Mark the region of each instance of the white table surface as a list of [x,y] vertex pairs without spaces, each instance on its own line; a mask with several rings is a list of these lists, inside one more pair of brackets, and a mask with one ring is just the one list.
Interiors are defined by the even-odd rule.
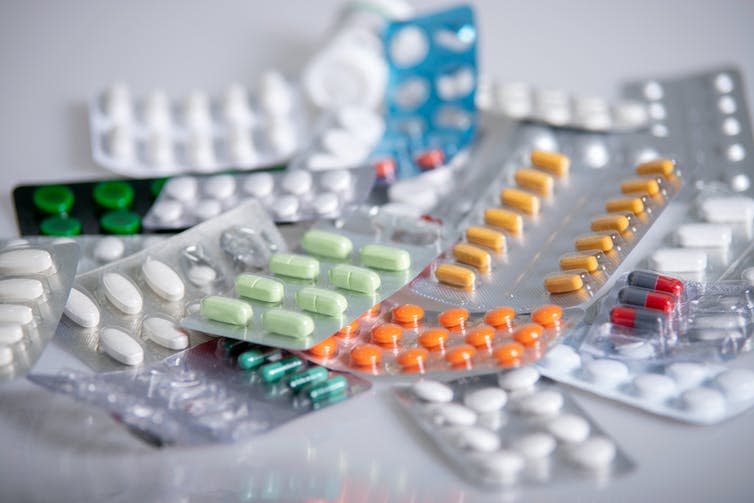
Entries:
[[[397,409],[384,385],[378,385],[365,396],[309,416],[241,445],[153,449],[130,435],[106,414],[20,381],[0,388],[0,501],[230,501],[259,499],[273,501],[514,501],[754,501],[754,410],[716,427],[690,427],[574,390],[577,401],[621,444],[638,465],[630,476],[605,484],[581,482],[503,494],[481,492],[456,475],[439,453]],[[32,0],[0,3],[0,237],[17,235],[10,192],[19,183],[99,178],[107,174],[90,159],[85,101],[116,79],[128,82],[139,93],[158,86],[180,96],[198,87],[217,93],[233,80],[253,85],[261,70],[274,66],[295,74],[329,27],[337,1],[130,1],[81,0],[70,2]],[[508,81],[519,80],[591,94],[614,96],[621,79],[706,69],[724,63],[736,63],[750,79],[754,73],[754,2],[655,1],[609,2],[548,0],[533,2],[478,2],[482,73]],[[39,370],[76,363],[54,346],[43,355]],[[421,7],[438,4],[422,0]]]

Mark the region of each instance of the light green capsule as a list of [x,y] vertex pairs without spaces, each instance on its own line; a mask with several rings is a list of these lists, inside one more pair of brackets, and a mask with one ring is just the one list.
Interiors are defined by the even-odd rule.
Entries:
[[411,262],[409,253],[404,250],[387,246],[374,244],[370,244],[361,248],[360,253],[362,265],[373,268],[390,271],[401,271],[409,269]]
[[380,287],[381,281],[379,275],[371,270],[347,264],[339,264],[329,269],[329,279],[331,283],[340,288],[353,291],[370,294],[375,292]]
[[344,236],[338,234],[317,230],[311,230],[306,232],[301,241],[302,248],[308,252],[317,255],[330,258],[340,259],[344,259],[352,252],[353,246],[351,240]]
[[304,287],[296,293],[296,303],[301,309],[329,316],[339,316],[346,310],[348,305],[347,300],[344,296],[336,292],[324,289],[313,287]]
[[319,262],[314,258],[303,255],[284,253],[279,253],[272,256],[269,263],[269,270],[275,274],[301,279],[315,279],[319,274]]
[[284,296],[284,285],[278,281],[268,278],[252,274],[240,274],[235,281],[235,288],[238,295],[244,297],[259,301],[271,303],[277,303],[281,302]]
[[208,296],[202,300],[200,311],[203,316],[211,320],[241,326],[248,324],[253,315],[252,307],[247,303],[241,300],[219,296]]
[[277,334],[297,338],[304,338],[310,335],[314,329],[314,323],[311,317],[305,314],[283,309],[272,309],[265,312],[262,316],[262,321],[263,327],[266,331]]

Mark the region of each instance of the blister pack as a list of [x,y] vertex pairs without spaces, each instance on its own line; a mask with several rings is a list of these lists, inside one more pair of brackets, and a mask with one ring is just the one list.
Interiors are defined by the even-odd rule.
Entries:
[[[235,264],[223,249],[243,247],[250,262],[265,263],[272,252],[286,249],[285,242],[260,206],[253,200],[225,214],[220,218],[202,224],[123,259],[90,271],[77,277],[65,308],[65,316],[58,329],[58,340],[65,348],[96,371],[121,369],[123,365],[138,365],[163,359],[177,351],[207,340],[207,336],[179,328],[179,322],[188,310],[199,309],[199,302],[206,296],[229,288],[241,264]],[[239,234],[246,239],[241,242],[235,241]],[[253,227],[246,227],[248,222],[253,222]]]
[[[266,262],[256,264],[254,273],[237,275],[234,287],[223,295],[204,298],[200,312],[190,314],[181,322],[184,327],[210,334],[288,349],[305,350],[335,333],[370,309],[374,305],[403,287],[423,269],[438,253],[441,228],[435,223],[396,217],[379,212],[376,208],[364,208],[345,219],[333,222],[321,222],[304,234],[300,243],[300,253],[273,253]],[[246,253],[245,248],[238,248],[239,256]]]
[[261,76],[257,92],[253,97],[241,83],[231,84],[222,96],[212,98],[204,91],[194,91],[182,101],[169,98],[164,91],[156,90],[135,100],[126,84],[115,84],[93,99],[89,105],[92,154],[96,163],[114,172],[131,177],[178,174],[188,172],[212,172],[232,168],[247,169],[274,165],[285,161],[305,143],[307,119],[302,101],[296,88],[276,71],[269,71]]
[[220,339],[208,342],[149,366],[137,370],[101,373],[94,375],[71,371],[51,375],[37,374],[29,376],[32,381],[48,389],[68,395],[80,401],[100,407],[115,415],[124,423],[161,444],[193,445],[214,442],[238,442],[266,432],[287,422],[352,397],[369,389],[371,384],[361,379],[308,364],[303,360],[279,350],[254,346],[247,343]]
[[373,169],[367,168],[344,170],[331,170],[313,173],[307,170],[289,170],[282,172],[260,172],[249,174],[175,177],[167,181],[157,200],[144,218],[144,228],[151,230],[184,229],[220,214],[249,199],[257,199],[278,222],[291,222],[309,219],[337,217],[363,202],[367,197],[374,182]]
[[593,478],[597,480],[623,475],[632,470],[633,464],[617,444],[560,389],[548,380],[542,379],[534,367],[526,366],[499,374],[463,378],[445,383],[423,379],[408,387],[394,388],[397,401],[440,449],[458,471],[475,483],[488,487],[546,485]]
[[426,313],[421,306],[413,304],[393,304],[389,299],[301,355],[328,368],[384,378],[402,378],[429,375],[436,377],[479,374],[528,364],[536,360],[565,333],[580,322],[583,314],[580,310],[563,311],[559,306],[542,305],[529,315],[518,315],[512,307],[504,306],[493,309],[481,316],[472,316],[465,308],[452,308],[439,312]]
[[723,276],[723,279],[730,280],[742,280],[751,286],[754,286],[754,243],[752,243],[741,255],[735,262],[731,264],[726,272]]
[[50,243],[45,241],[11,240],[0,245],[0,381],[6,380],[25,375],[31,368],[55,333],[74,279],[79,253],[78,245],[71,243]]

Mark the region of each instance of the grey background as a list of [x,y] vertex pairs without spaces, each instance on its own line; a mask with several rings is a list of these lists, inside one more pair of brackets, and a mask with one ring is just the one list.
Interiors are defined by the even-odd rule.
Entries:
[[[154,450],[133,437],[104,414],[22,382],[0,387],[0,498],[4,501],[169,501],[248,500],[427,501],[452,502],[486,500],[569,501],[750,501],[754,499],[754,411],[715,427],[694,427],[663,419],[576,391],[576,399],[626,450],[639,466],[631,476],[605,484],[583,482],[506,494],[482,493],[457,476],[434,448],[397,410],[384,386],[378,386],[366,396],[310,416],[243,445]],[[338,1],[129,1],[3,1],[0,6],[0,236],[16,235],[10,192],[15,184],[93,178],[107,175],[90,160],[85,101],[109,82],[123,80],[139,93],[158,86],[178,96],[197,88],[219,93],[231,80],[253,85],[262,69],[276,67],[295,74],[325,34]],[[487,76],[612,97],[622,79],[703,69],[725,63],[736,63],[750,79],[754,72],[754,2],[654,1],[615,2],[550,0],[533,2],[476,2],[481,35],[481,69]],[[40,368],[76,364],[53,347],[40,361]],[[416,6],[448,5],[422,1]]]

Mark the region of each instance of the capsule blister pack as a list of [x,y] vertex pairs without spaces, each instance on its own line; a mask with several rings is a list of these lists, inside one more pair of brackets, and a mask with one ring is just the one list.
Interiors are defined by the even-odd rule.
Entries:
[[358,205],[366,199],[374,182],[374,174],[370,167],[347,170],[331,170],[313,173],[307,170],[289,170],[282,172],[260,172],[249,174],[175,177],[167,181],[157,200],[144,218],[144,228],[151,230],[184,229],[220,214],[249,199],[257,199],[278,222],[293,222],[307,219],[334,218]]
[[472,316],[465,308],[450,308],[441,312],[427,313],[421,306],[413,304],[394,304],[387,300],[307,351],[304,356],[321,365],[331,368],[373,376],[404,378],[418,375],[453,376],[479,374],[528,364],[539,358],[547,348],[580,322],[583,314],[580,310],[563,311],[559,306],[543,305],[533,311],[531,315],[518,315],[512,307],[504,306],[493,309],[481,316]]
[[[123,259],[90,271],[77,277],[65,308],[65,315],[58,329],[60,344],[95,370],[121,369],[123,365],[138,365],[163,359],[177,351],[207,340],[205,335],[180,328],[179,323],[188,310],[197,309],[202,298],[230,287],[237,266],[225,254],[224,249],[244,248],[251,262],[265,263],[272,251],[285,250],[285,243],[263,209],[255,202],[249,202],[227,213],[220,218],[202,224]],[[247,222],[253,222],[253,227],[246,227]]]
[[26,374],[37,360],[45,347],[54,335],[59,322],[74,279],[79,253],[77,245],[73,243],[50,243],[42,241],[12,240],[0,245],[0,381],[7,380]]
[[560,389],[547,379],[541,379],[535,367],[527,366],[498,374],[463,378],[445,383],[423,379],[408,387],[396,387],[395,392],[399,404],[440,449],[458,471],[474,482],[489,487],[547,485],[592,478],[596,481],[625,474],[633,470],[633,463],[611,438]]
[[307,363],[303,360],[279,350],[255,346],[243,342],[218,339],[205,343],[152,365],[133,371],[110,372],[93,375],[72,371],[64,371],[58,374],[36,374],[29,376],[32,381],[50,390],[69,395],[80,401],[100,407],[117,416],[123,423],[163,445],[184,445],[243,441],[310,413],[353,397],[369,389],[370,383],[357,377],[330,371]]
[[277,72],[267,72],[261,76],[258,92],[253,97],[241,83],[231,84],[222,96],[211,98],[204,91],[194,91],[183,100],[169,98],[163,91],[157,90],[134,100],[128,87],[122,84],[113,85],[91,101],[89,107],[92,154],[96,163],[116,173],[133,177],[178,174],[188,172],[212,172],[232,168],[247,169],[274,165],[288,160],[305,142],[307,120],[301,97],[295,87]]
[[[300,243],[300,253],[274,253],[252,273],[238,275],[235,279],[235,287],[223,296],[212,296],[203,300],[200,312],[190,314],[181,322],[184,327],[210,334],[295,350],[308,349],[341,329],[370,309],[374,305],[403,287],[435,257],[439,249],[440,226],[431,222],[398,218],[365,208],[344,220],[333,223],[321,222],[304,234]],[[245,249],[239,249],[238,254],[245,254]]]

